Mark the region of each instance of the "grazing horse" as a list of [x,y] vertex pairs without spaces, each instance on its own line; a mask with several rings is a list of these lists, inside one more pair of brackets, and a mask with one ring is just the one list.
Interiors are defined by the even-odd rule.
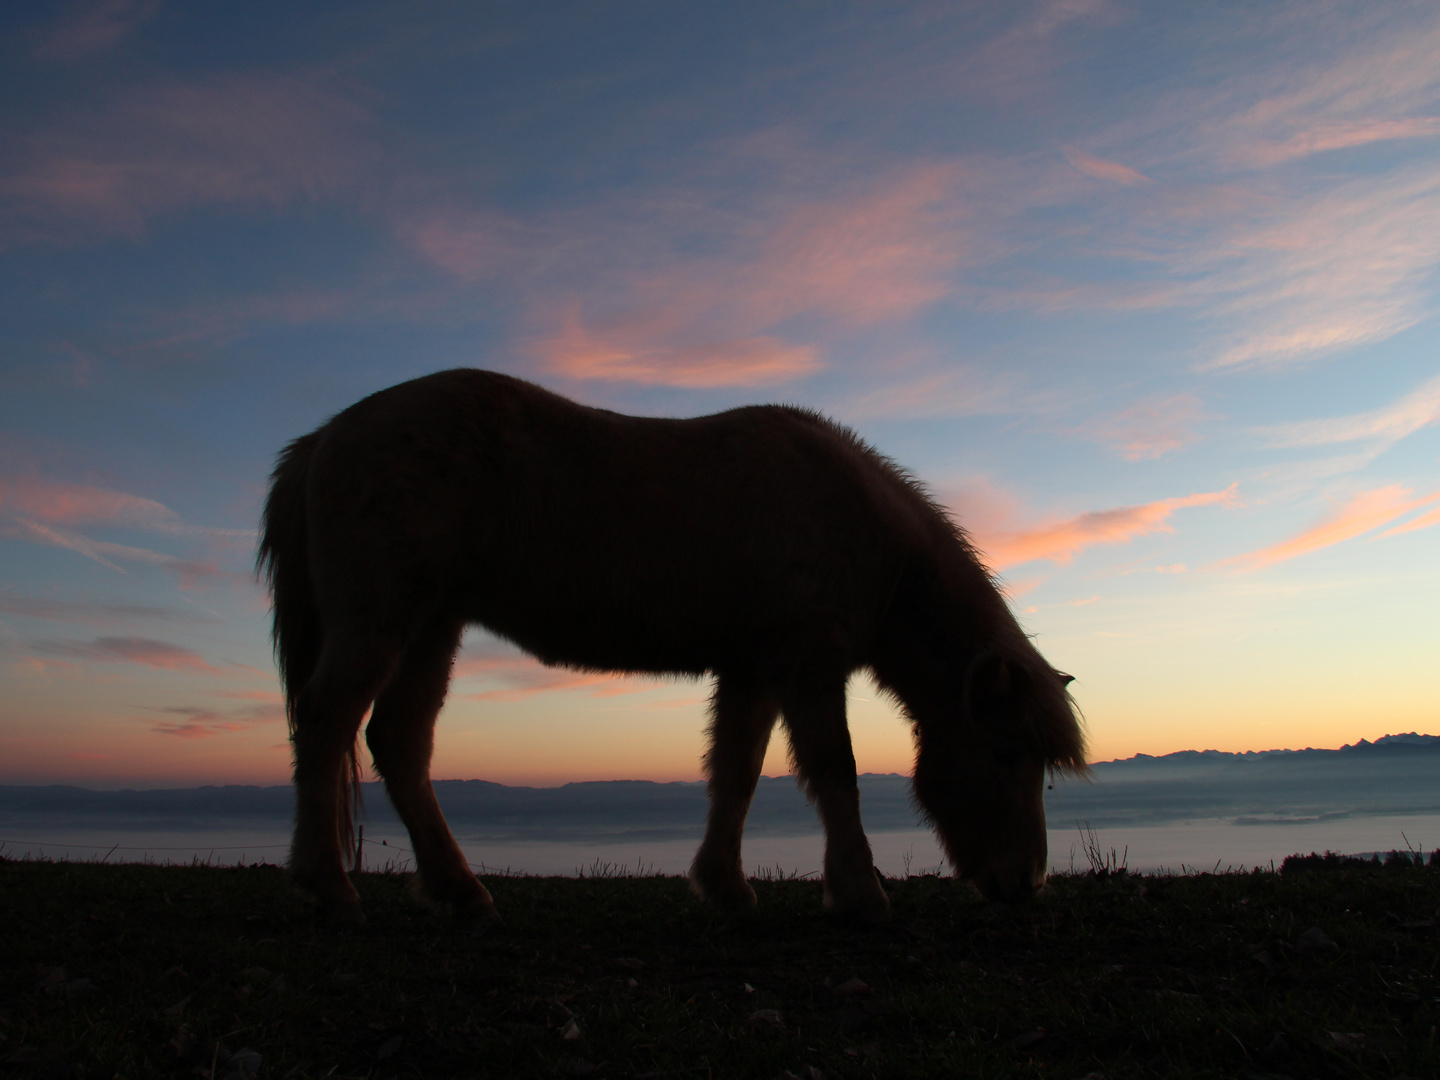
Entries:
[[741,863],[741,834],[774,724],[783,720],[795,769],[825,826],[824,901],[832,910],[871,922],[889,915],[862,823],[845,696],[849,675],[866,668],[912,722],[917,753],[912,792],[959,874],[993,899],[1026,897],[1045,881],[1047,850],[1042,791],[1047,770],[1085,772],[1083,736],[1062,676],[1034,649],[961,530],[912,478],[845,428],[810,410],[757,405],[691,419],[636,418],[579,404],[504,374],[462,368],[433,374],[373,394],[292,443],[280,455],[265,508],[257,563],[273,592],[273,635],[290,720],[297,804],[290,870],[333,918],[364,920],[347,868],[360,722],[376,768],[413,841],[421,896],[463,915],[493,913],[492,898],[469,868],[440,811],[429,779],[434,727],[464,628],[477,623],[547,664],[592,671],[715,676],[705,770],[710,801],[706,831],[689,875],[695,892],[717,905],[739,909],[756,903]]

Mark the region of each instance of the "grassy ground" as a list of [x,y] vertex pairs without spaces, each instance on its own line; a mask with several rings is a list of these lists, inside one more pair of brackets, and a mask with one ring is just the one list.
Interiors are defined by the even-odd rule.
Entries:
[[1275,873],[1145,877],[1124,874],[1060,876],[1036,903],[1012,908],[983,904],[954,881],[930,877],[889,882],[895,920],[883,929],[857,929],[822,916],[818,884],[801,881],[757,882],[760,910],[748,917],[717,916],[693,900],[679,878],[489,879],[504,924],[471,928],[417,908],[398,874],[361,874],[357,883],[371,921],[358,932],[318,926],[279,868],[181,868],[0,861],[0,1076],[423,1077],[477,1076],[718,1077],[1142,1077],[1439,1077],[1440,867],[1316,864]]

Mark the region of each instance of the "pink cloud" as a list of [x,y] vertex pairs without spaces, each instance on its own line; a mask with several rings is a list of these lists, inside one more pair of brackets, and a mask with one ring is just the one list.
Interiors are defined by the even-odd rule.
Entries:
[[697,388],[725,386],[766,386],[786,382],[814,373],[822,367],[814,347],[791,345],[774,338],[763,336],[698,345],[667,347],[647,340],[646,323],[614,325],[598,332],[585,328],[575,315],[567,317],[562,333],[539,346],[548,368],[569,378]]
[[0,178],[0,194],[7,208],[0,220],[0,245],[31,242],[70,243],[117,235],[139,237],[154,216],[201,206],[231,204],[278,206],[299,198],[316,198],[349,183],[362,163],[358,130],[366,117],[353,103],[320,85],[293,76],[246,74],[215,76],[202,81],[148,87],[116,98],[89,115],[72,114],[45,131],[16,137]]
[[[1418,499],[1409,498],[1412,490],[1397,484],[1360,492],[1342,507],[1315,525],[1290,539],[1268,547],[1223,561],[1220,565],[1242,570],[1258,570],[1360,536],[1440,498],[1440,490]],[[1427,526],[1418,523],[1422,518],[1384,535]]]
[[168,528],[179,524],[179,516],[159,502],[121,492],[79,485],[44,481],[33,477],[0,477],[0,513],[25,516],[50,525],[115,524],[147,528]]
[[1151,183],[1150,178],[1127,166],[1095,157],[1073,148],[1065,148],[1063,152],[1066,159],[1076,170],[1089,177],[1127,186],[1133,186]]
[[1082,432],[1089,438],[1113,449],[1129,461],[1154,460],[1199,440],[1193,426],[1207,417],[1198,398],[1190,393],[1166,398],[1153,397],[1144,399],[1122,411],[1103,418]]
[[139,26],[153,18],[160,8],[160,0],[96,0],[75,5],[71,13],[36,46],[34,53],[38,58],[72,62],[115,47],[131,35]]
[[133,663],[160,670],[195,670],[218,674],[222,669],[210,665],[196,652],[170,643],[141,637],[100,636],[89,642],[69,641],[39,641],[31,645],[32,651],[41,655],[82,660]]
[[80,524],[144,530],[171,536],[198,538],[212,547],[230,548],[239,545],[249,548],[255,535],[250,529],[225,529],[187,524],[179,515],[159,502],[127,493],[80,485],[50,482],[32,477],[0,477],[0,536],[14,537],[70,550],[117,573],[127,573],[120,563],[158,566],[180,575],[182,586],[188,588],[202,580],[230,576],[211,559],[185,558],[149,549],[96,539],[64,526]]
[[917,167],[861,195],[803,204],[788,210],[769,232],[756,265],[744,269],[751,291],[745,306],[776,318],[818,309],[848,323],[864,324],[907,315],[948,294],[954,288],[947,275],[961,263],[965,248],[959,226],[958,189],[964,174],[958,164],[944,163]]
[[[1168,519],[1177,509],[1213,505],[1237,506],[1236,483],[1223,490],[1158,500],[1147,504],[1086,513],[1070,518],[1045,522],[1030,528],[1015,530],[996,528],[982,515],[978,523],[969,526],[988,564],[995,570],[1043,559],[1064,565],[1070,563],[1079,552],[1096,545],[1126,543],[1137,537],[1175,531]],[[963,524],[966,516],[958,514]]]
[[403,221],[398,234],[423,257],[463,281],[524,281],[531,294],[550,298],[532,304],[532,353],[543,368],[574,378],[684,386],[771,385],[811,375],[823,366],[817,342],[796,339],[798,319],[820,317],[841,328],[868,326],[908,316],[954,291],[953,271],[970,256],[960,189],[966,172],[956,163],[937,163],[897,171],[865,186],[817,197],[812,186],[738,212],[709,205],[703,192],[662,198],[652,214],[631,208],[522,221],[493,212],[449,209]]

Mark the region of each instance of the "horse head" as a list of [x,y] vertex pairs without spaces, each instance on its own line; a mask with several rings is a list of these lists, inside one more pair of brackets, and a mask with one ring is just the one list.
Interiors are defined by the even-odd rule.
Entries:
[[1043,885],[1049,863],[1043,795],[1047,774],[1058,772],[1086,775],[1083,734],[1067,686],[1072,677],[1053,670],[1036,651],[985,649],[972,658],[965,670],[957,703],[952,696],[939,723],[919,723],[914,792],[920,808],[935,827],[958,876],[976,886],[987,899],[1012,901],[1027,898]]

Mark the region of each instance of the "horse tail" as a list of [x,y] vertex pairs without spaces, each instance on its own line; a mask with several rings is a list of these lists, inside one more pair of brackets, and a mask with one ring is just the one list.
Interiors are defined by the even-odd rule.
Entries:
[[[290,442],[279,456],[262,514],[256,572],[266,580],[272,596],[272,641],[284,695],[290,735],[293,742],[300,718],[297,708],[299,696],[316,671],[324,642],[324,632],[311,576],[307,500],[307,484],[312,456],[323,434],[323,429]],[[340,828],[342,847],[349,855],[353,848],[353,823],[360,810],[360,769],[356,746],[350,746],[341,779]]]
[[272,641],[286,702],[286,711],[293,736],[298,695],[315,671],[323,642],[323,630],[315,598],[309,562],[306,491],[310,460],[318,440],[316,432],[293,441],[281,453],[271,479],[271,487],[262,514],[256,570],[267,581],[272,597]]

